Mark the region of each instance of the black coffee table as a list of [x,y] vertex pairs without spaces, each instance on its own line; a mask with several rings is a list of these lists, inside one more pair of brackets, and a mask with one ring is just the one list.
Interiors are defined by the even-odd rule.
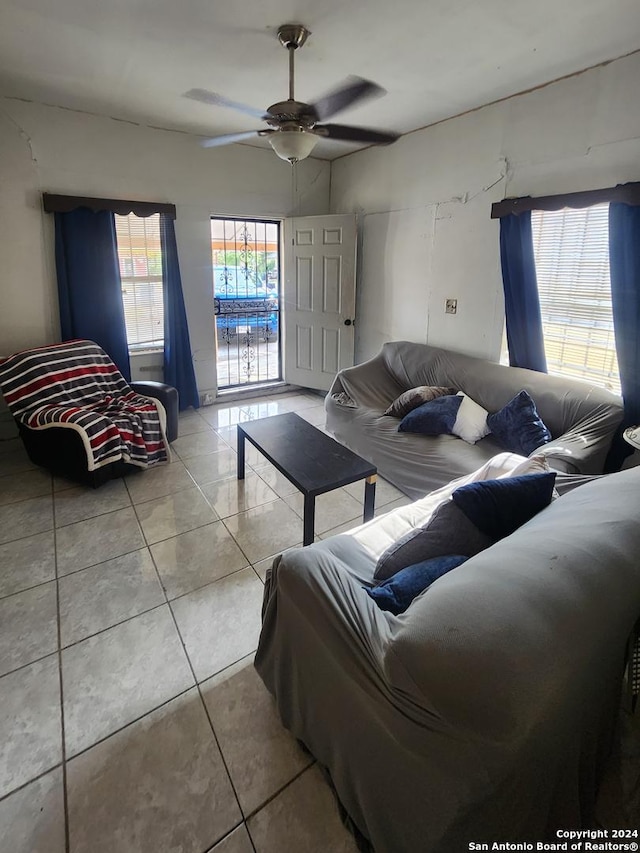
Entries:
[[311,544],[314,538],[315,497],[319,495],[365,478],[363,522],[373,518],[375,498],[376,467],[316,428],[293,412],[245,422],[237,425],[238,444],[237,451],[237,478],[245,479],[245,439],[249,440],[304,496],[303,533],[303,545]]

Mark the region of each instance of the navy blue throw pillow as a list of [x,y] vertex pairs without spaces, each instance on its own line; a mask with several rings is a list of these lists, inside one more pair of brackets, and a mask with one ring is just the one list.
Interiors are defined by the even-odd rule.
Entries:
[[533,400],[526,390],[522,390],[499,411],[487,416],[487,425],[499,443],[512,452],[527,456],[542,445],[550,441],[552,437],[550,432],[539,416]]
[[452,500],[468,518],[480,531],[496,540],[509,535],[548,505],[551,501],[556,476],[555,472],[543,473],[474,482],[456,489],[452,495]]
[[457,417],[458,410],[462,402],[462,396],[452,395],[445,395],[423,404],[406,414],[401,421],[398,427],[398,431],[432,435],[451,434],[454,425]]
[[412,601],[438,578],[465,562],[469,558],[461,555],[450,555],[436,557],[407,567],[399,571],[393,576],[376,587],[364,589],[382,610],[398,615],[406,611]]

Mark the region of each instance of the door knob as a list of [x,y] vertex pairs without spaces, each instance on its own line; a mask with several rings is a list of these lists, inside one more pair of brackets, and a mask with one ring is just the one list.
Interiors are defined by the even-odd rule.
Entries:
[[344,321],[344,325],[347,326],[351,326],[352,324],[352,320],[348,318]]

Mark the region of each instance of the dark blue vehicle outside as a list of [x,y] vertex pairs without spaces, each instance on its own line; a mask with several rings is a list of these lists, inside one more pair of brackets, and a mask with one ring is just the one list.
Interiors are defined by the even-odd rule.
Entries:
[[277,338],[279,322],[279,303],[276,282],[262,280],[252,269],[235,266],[213,266],[214,286],[214,310],[219,339],[226,340],[235,335],[254,333],[258,339],[269,341]]

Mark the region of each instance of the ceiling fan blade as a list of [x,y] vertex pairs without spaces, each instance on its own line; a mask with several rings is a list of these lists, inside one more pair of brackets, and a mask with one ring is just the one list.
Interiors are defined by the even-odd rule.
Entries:
[[251,131],[241,132],[223,135],[203,140],[200,146],[207,148],[223,146],[229,144],[251,138],[266,135],[276,131],[262,130],[253,130]]
[[182,96],[207,104],[235,109],[257,118],[265,119],[268,118],[264,111],[226,98],[216,93],[201,89],[196,88],[188,91]]
[[386,94],[386,90],[371,81],[354,76],[348,78],[343,85],[333,90],[310,104],[317,121],[321,121],[358,102]]
[[368,128],[364,128],[333,124],[326,124],[322,125],[316,125],[311,132],[327,138],[339,140],[367,143],[381,145],[391,144],[397,140],[401,134],[392,132],[380,131]]

